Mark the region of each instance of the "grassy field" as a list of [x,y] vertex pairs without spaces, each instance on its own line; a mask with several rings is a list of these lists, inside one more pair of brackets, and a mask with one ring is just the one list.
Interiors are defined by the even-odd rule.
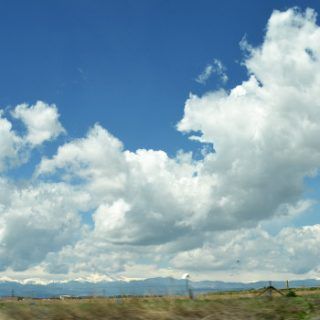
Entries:
[[147,319],[158,320],[201,319],[205,320],[242,319],[268,319],[272,320],[283,319],[320,319],[320,292],[316,290],[300,290],[297,297],[275,297],[271,299],[267,297],[256,297],[256,292],[224,293],[203,295],[192,301],[185,298],[128,298],[117,301],[113,299],[101,299],[61,300],[28,300],[20,301],[0,300],[0,320],[16,320],[33,319],[53,320],[84,319],[88,320],[111,319]]

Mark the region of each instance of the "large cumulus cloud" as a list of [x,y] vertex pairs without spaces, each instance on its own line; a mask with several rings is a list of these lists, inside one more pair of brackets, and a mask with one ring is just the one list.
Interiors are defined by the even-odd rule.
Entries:
[[[309,9],[304,13],[291,8],[285,12],[275,11],[269,20],[263,44],[255,49],[244,40],[241,44],[245,52],[243,64],[248,69],[248,79],[230,90],[219,90],[199,96],[191,94],[185,104],[183,116],[176,129],[202,143],[214,145],[214,152],[204,152],[202,160],[195,160],[191,153],[179,152],[176,157],[169,157],[165,151],[140,149],[133,152],[125,149],[122,142],[97,123],[90,129],[85,137],[72,140],[60,146],[51,158],[44,157],[37,166],[29,186],[18,186],[7,177],[2,176],[3,189],[12,190],[9,197],[0,197],[0,229],[2,269],[9,267],[20,270],[40,264],[50,272],[104,272],[119,273],[130,269],[130,264],[160,265],[182,270],[208,268],[219,270],[228,269],[229,256],[236,256],[238,251],[244,248],[243,266],[247,271],[262,267],[254,261],[260,257],[259,245],[265,254],[264,265],[268,270],[286,265],[282,272],[305,273],[318,267],[315,256],[319,253],[312,248],[319,237],[319,226],[282,230],[279,235],[272,236],[258,226],[261,221],[290,215],[292,211],[300,212],[310,207],[311,202],[304,198],[305,178],[317,176],[320,163],[320,103],[318,97],[320,78],[320,29],[316,24],[316,13]],[[0,169],[5,170],[8,161],[17,162],[23,149],[30,150],[64,132],[56,106],[38,102],[35,106],[19,105],[12,113],[14,118],[23,121],[27,130],[26,135],[20,135],[12,129],[12,123],[4,117],[0,118]],[[302,263],[294,265],[291,260],[302,257],[301,242],[310,254]],[[83,216],[91,217],[92,221],[88,226],[82,222]],[[37,248],[32,253],[26,254],[29,247]]]

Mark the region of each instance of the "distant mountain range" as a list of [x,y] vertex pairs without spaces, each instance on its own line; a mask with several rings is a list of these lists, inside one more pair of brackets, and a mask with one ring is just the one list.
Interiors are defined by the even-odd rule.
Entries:
[[[166,278],[152,278],[143,280],[125,281],[103,281],[99,282],[79,281],[60,282],[44,284],[28,283],[21,283],[14,281],[0,281],[0,297],[11,296],[20,296],[38,298],[58,297],[62,295],[79,296],[112,296],[135,295],[186,295],[188,286],[193,289],[194,294],[217,291],[242,290],[258,289],[269,285],[268,281],[262,281],[250,283],[215,281],[191,281],[187,284],[186,280],[176,279],[168,277]],[[311,279],[299,280],[290,281],[290,287],[313,287],[320,286],[320,280]],[[282,281],[273,281],[272,285],[278,288],[285,288],[286,284]]]

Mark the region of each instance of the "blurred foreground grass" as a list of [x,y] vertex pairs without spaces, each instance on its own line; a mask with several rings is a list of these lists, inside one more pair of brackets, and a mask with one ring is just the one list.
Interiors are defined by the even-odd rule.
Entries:
[[0,300],[0,320],[27,320],[32,319],[55,320],[84,319],[88,320],[111,319],[147,319],[158,320],[201,319],[205,320],[260,319],[278,320],[283,319],[320,319],[320,293],[307,291],[297,297],[275,297],[271,299],[266,297],[256,297],[256,293],[231,293],[203,295],[192,301],[185,298],[164,297],[158,298],[129,298],[118,300],[104,298],[73,300],[28,300],[20,301]]

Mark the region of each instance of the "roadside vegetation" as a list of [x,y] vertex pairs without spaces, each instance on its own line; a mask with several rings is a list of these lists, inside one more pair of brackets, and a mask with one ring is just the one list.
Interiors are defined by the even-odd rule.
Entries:
[[290,294],[289,296],[257,297],[257,291],[215,293],[198,296],[194,301],[183,297],[131,298],[116,299],[108,298],[53,300],[38,300],[26,299],[22,301],[0,299],[0,320],[33,320],[37,319],[50,320],[78,320],[82,319],[89,320],[112,319],[126,320],[131,319],[136,320],[140,319],[163,320],[197,319],[208,320],[258,319],[260,320],[309,319],[313,320],[320,319],[320,290],[295,290],[297,296]]

